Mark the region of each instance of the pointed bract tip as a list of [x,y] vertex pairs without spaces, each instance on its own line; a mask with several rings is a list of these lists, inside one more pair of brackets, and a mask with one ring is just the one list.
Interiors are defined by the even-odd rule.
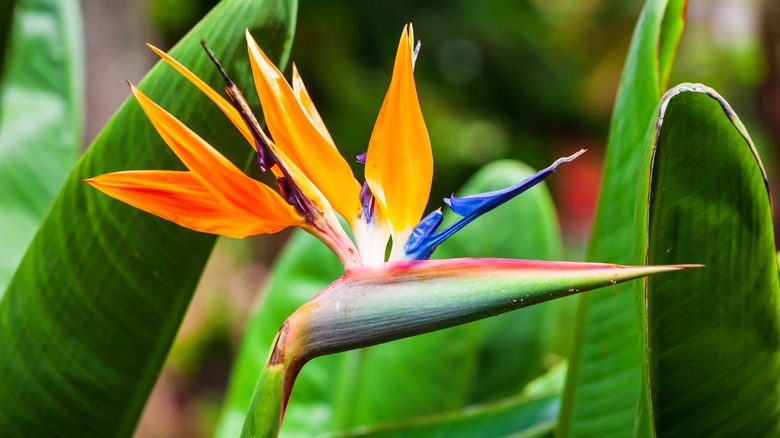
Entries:
[[705,266],[701,264],[677,264],[675,265],[660,265],[638,266],[623,266],[624,268],[641,270],[643,272],[642,276],[655,274],[667,272],[672,272],[687,269],[703,268]]
[[704,268],[707,266],[703,264],[677,264],[675,265],[663,265],[672,269],[672,270],[693,269],[700,268]]

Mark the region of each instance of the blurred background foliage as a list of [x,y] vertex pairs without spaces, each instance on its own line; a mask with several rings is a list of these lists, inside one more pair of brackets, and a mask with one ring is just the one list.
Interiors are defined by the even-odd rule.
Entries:
[[[332,135],[344,155],[350,157],[364,152],[389,81],[397,41],[404,23],[412,22],[423,46],[416,67],[417,87],[434,149],[436,168],[430,208],[435,208],[481,166],[498,158],[516,158],[538,169],[584,146],[590,152],[548,180],[558,209],[568,259],[582,259],[598,189],[602,156],[612,105],[632,31],[642,3],[638,0],[535,0],[350,2],[333,0],[301,1],[292,56]],[[288,235],[283,234],[236,241],[222,238],[219,242],[136,434],[140,437],[175,437],[208,436],[213,429],[242,326],[271,262]],[[775,172],[780,133],[780,7],[774,0],[690,0],[685,31],[669,84],[700,81],[721,91],[740,115],[759,148],[774,186],[778,185]],[[87,120],[85,144],[89,144],[128,93],[122,79],[138,80],[157,59],[142,44],[148,42],[168,49],[214,5],[216,0],[148,0],[144,2],[83,0],[87,64]],[[363,175],[359,164],[352,162],[357,175]],[[253,84],[239,84],[249,94]]]

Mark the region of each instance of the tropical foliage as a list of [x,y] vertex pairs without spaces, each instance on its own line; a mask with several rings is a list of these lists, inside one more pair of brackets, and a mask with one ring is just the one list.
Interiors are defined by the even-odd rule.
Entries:
[[[185,228],[236,237],[273,232],[290,225],[299,226],[279,256],[243,333],[215,436],[559,436],[774,436],[780,431],[779,279],[767,176],[750,135],[725,97],[702,84],[667,85],[685,23],[687,3],[682,0],[647,0],[636,23],[613,110],[596,217],[587,252],[587,262],[547,262],[566,258],[554,204],[544,182],[563,161],[539,172],[512,159],[482,167],[438,213],[438,200],[427,201],[433,173],[430,141],[424,124],[425,94],[414,85],[416,52],[411,27],[403,32],[390,85],[367,148],[363,191],[337,149],[295,68],[289,89],[282,75],[292,44],[298,6],[295,0],[223,0],[170,50],[132,91],[137,100],[128,99],[77,162],[83,116],[81,28],[76,1],[18,0],[7,6],[0,98],[0,231],[4,243],[0,260],[0,368],[8,378],[0,379],[0,430],[3,436],[132,436],[217,238]],[[258,161],[277,181],[244,175]],[[246,114],[250,107],[267,121],[269,134]],[[629,281],[633,278],[675,269],[675,265],[705,266]],[[224,69],[221,73],[200,45],[204,39]],[[241,86],[247,100],[237,99],[234,84]],[[227,100],[217,91],[228,78]],[[152,214],[107,197],[93,187]],[[49,23],[29,31],[35,19]],[[260,106],[249,85],[256,83]]]

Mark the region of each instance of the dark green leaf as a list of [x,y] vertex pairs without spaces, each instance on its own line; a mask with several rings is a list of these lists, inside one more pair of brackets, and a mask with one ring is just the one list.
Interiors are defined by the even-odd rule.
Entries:
[[391,437],[395,436],[414,437],[490,437],[509,436],[520,438],[551,436],[555,428],[560,400],[560,394],[565,379],[566,369],[565,364],[561,364],[529,384],[523,394],[499,401],[478,405],[455,411],[372,426],[362,427],[331,435],[330,438],[343,437]]
[[[6,58],[6,53],[9,45],[7,44],[11,30],[12,20],[14,12],[16,0],[7,0],[0,4],[0,82],[1,82],[5,72]],[[2,111],[0,108],[0,115]]]
[[[80,181],[85,178],[120,169],[181,169],[181,164],[162,142],[135,102],[128,101],[122,106],[72,172],[19,267],[0,306],[0,369],[6,378],[0,380],[0,436],[129,436],[166,356],[214,242],[214,237],[192,232],[129,207],[102,194]],[[283,61],[291,43],[296,1],[227,0],[221,3],[170,52],[210,84],[220,86],[218,74],[198,44],[205,37],[238,84],[251,90],[251,76],[243,34],[247,27],[272,56]],[[158,64],[138,87],[239,164],[247,163],[251,149],[216,107],[167,65]],[[116,86],[125,86],[118,77]]]
[[[634,225],[637,196],[637,179],[643,160],[643,140],[655,107],[665,86],[676,45],[682,31],[685,0],[647,0],[637,24],[624,68],[612,118],[600,197],[588,253],[588,261],[627,264],[644,264],[644,260],[635,256],[634,246],[641,239]],[[638,310],[634,301],[641,295],[641,282],[632,282],[581,296],[576,323],[576,337],[570,361],[570,371],[557,433],[559,437],[576,436],[632,436],[642,380],[640,344],[634,328]]]
[[333,434],[332,437],[410,437],[459,437],[468,438],[472,437],[533,436],[549,436],[554,429],[560,401],[559,394],[548,394],[548,395],[530,398],[521,396],[498,402],[472,407],[459,411],[431,415],[426,417],[394,423],[363,427],[342,433]]
[[652,412],[657,436],[780,436],[780,391],[776,390],[780,376],[780,292],[771,207],[766,178],[752,142],[737,116],[720,96],[707,87],[685,84],[671,90],[661,103],[658,124],[653,124],[647,147],[648,156],[652,153],[652,182],[647,223],[649,230],[647,258],[649,264],[686,262],[706,264],[706,268],[647,280],[647,327],[648,372]]
[[[0,84],[0,188],[0,250],[0,296],[5,289],[45,214],[75,162],[82,143],[84,61],[79,1],[33,0],[17,0],[12,12],[13,2],[4,2],[0,9],[0,33],[9,32],[8,49],[0,58],[6,60]],[[0,38],[0,49],[5,48],[5,38]],[[6,20],[11,25],[10,29],[3,25]]]

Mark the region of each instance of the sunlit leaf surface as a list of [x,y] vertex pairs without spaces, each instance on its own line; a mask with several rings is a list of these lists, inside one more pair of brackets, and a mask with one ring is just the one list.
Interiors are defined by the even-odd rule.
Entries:
[[[181,164],[163,143],[135,101],[128,101],[122,106],[72,172],[15,275],[0,306],[0,369],[7,378],[0,379],[0,436],[129,436],[160,370],[214,242],[214,236],[195,233],[117,202],[81,182],[85,178],[113,171],[133,169],[181,169]],[[216,87],[221,79],[198,43],[203,37],[217,53],[237,83],[246,88],[252,84],[243,35],[245,27],[283,64],[292,36],[296,2],[265,0],[224,0],[170,52],[173,56]],[[213,104],[169,66],[158,64],[138,86],[242,167],[248,161],[251,149]]]
[[660,105],[662,121],[649,130],[647,152],[653,154],[648,220],[649,232],[648,263],[674,263],[683,261],[706,264],[706,268],[648,280],[646,293],[647,337],[649,392],[657,437],[696,436],[721,437],[746,436],[778,436],[780,432],[780,292],[771,208],[765,175],[747,132],[726,102],[712,90],[698,85],[684,84],[670,91]]
[[[637,179],[643,160],[643,140],[654,110],[664,90],[677,42],[682,32],[685,0],[647,0],[635,29],[613,111],[598,207],[588,252],[588,261],[628,264],[644,264],[645,260],[634,255],[634,246],[642,237],[645,229],[636,229],[634,220],[637,203]],[[641,282],[633,282],[580,296],[579,306],[569,374],[557,437],[575,436],[623,437],[632,435],[642,382],[640,343],[636,333],[637,301],[641,293]]]
[[[82,143],[84,64],[80,6],[78,0],[18,0],[14,2],[4,2],[0,10],[0,32],[9,34],[7,42],[0,38],[0,49],[6,48],[0,68],[0,181],[0,298],[5,290],[45,214],[75,162]],[[10,28],[2,26],[7,20]]]

